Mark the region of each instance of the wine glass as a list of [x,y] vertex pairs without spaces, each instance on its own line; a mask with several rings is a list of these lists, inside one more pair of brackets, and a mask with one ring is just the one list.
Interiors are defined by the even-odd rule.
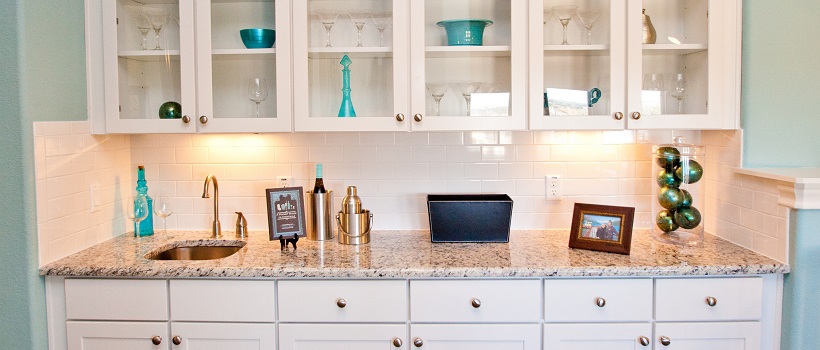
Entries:
[[163,222],[164,233],[168,234],[167,233],[167,224],[166,219],[173,214],[171,203],[171,198],[170,194],[166,193],[162,193],[155,196],[153,206],[153,210],[154,214],[162,218]]
[[685,96],[686,88],[686,80],[683,73],[675,73],[670,82],[670,92],[671,96],[677,100],[678,104],[678,113],[683,113],[682,108],[682,102]]
[[481,84],[476,82],[471,83],[462,83],[456,84],[460,92],[464,98],[466,102],[466,115],[470,117],[471,94],[477,91]]
[[362,32],[365,24],[367,20],[370,16],[369,10],[354,10],[347,14],[353,22],[357,29],[358,34],[357,35],[358,38],[356,47],[362,47]]
[[447,84],[431,83],[426,85],[429,92],[432,96],[435,102],[435,116],[440,116],[440,102],[448,88]]
[[143,10],[141,6],[129,6],[131,5],[125,7],[136,24],[135,25],[142,34],[142,39],[141,50],[147,50],[147,36],[152,27],[151,23],[145,15]]
[[642,98],[642,107],[645,115],[659,115],[664,113],[665,105],[663,90],[664,88],[663,75],[659,73],[648,73],[644,75]]
[[582,8],[577,11],[577,16],[580,21],[587,31],[587,37],[586,44],[591,45],[592,29],[600,14],[600,9],[590,9]]
[[144,12],[146,17],[150,23],[155,33],[156,41],[156,45],[153,50],[162,50],[160,43],[160,34],[163,27],[168,20],[170,14],[160,9],[148,7],[144,7]]
[[330,37],[331,29],[339,15],[339,11],[331,9],[320,9],[315,11],[315,13],[320,20],[325,29],[327,34],[327,38],[325,47],[331,47]]
[[260,111],[259,107],[261,102],[265,100],[268,96],[268,89],[266,79],[262,78],[251,78],[248,87],[249,99],[256,104],[256,118],[260,118]]
[[644,77],[643,85],[645,90],[654,91],[662,91],[664,86],[663,81],[663,75],[659,73],[647,73]]
[[577,6],[573,5],[560,5],[552,8],[555,15],[561,23],[563,27],[563,38],[562,45],[569,45],[567,38],[567,28],[569,23],[572,18],[576,13]]
[[142,220],[146,219],[149,213],[147,198],[145,195],[140,194],[129,198],[126,204],[126,214],[130,220],[134,221],[134,237],[139,238],[139,224]]
[[384,46],[384,33],[387,27],[389,27],[392,21],[392,14],[388,12],[382,13],[376,13],[371,15],[371,18],[376,26],[379,32],[379,46],[382,47]]

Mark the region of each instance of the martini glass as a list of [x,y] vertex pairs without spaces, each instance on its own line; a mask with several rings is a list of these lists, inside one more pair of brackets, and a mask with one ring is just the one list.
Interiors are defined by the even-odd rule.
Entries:
[[370,12],[367,10],[354,10],[347,14],[353,22],[357,29],[357,43],[356,47],[363,47],[362,40],[362,33],[365,23],[366,25],[367,20],[370,16]]
[[600,9],[579,9],[577,12],[577,16],[580,21],[587,31],[587,37],[586,44],[591,45],[592,29],[600,14]]
[[468,116],[470,115],[471,95],[477,91],[481,84],[476,82],[471,83],[460,83],[456,85],[466,102],[466,115]]
[[162,50],[160,43],[160,34],[163,27],[169,18],[169,13],[157,8],[144,7],[144,11],[145,15],[150,23],[155,33],[156,43],[154,50]]
[[563,38],[562,45],[569,45],[567,38],[567,28],[569,23],[572,18],[576,13],[577,6],[573,5],[560,5],[552,8],[555,15],[561,23],[563,27]]
[[331,29],[339,15],[339,11],[331,9],[320,9],[315,11],[315,13],[320,20],[322,24],[326,30],[327,36],[326,43],[325,47],[331,47],[330,37]]
[[427,84],[427,88],[430,93],[435,101],[435,116],[440,116],[440,102],[448,88],[447,84],[430,83],[432,84]]
[[683,73],[678,73],[673,75],[670,84],[670,94],[677,100],[678,104],[678,113],[682,113],[682,102],[685,97],[686,87],[686,81]]
[[248,87],[249,99],[256,104],[256,118],[260,118],[260,112],[259,107],[261,102],[267,99],[268,95],[268,89],[266,81],[264,78],[251,78]]
[[392,18],[392,14],[388,12],[384,13],[377,13],[370,15],[379,32],[379,46],[382,47],[384,46],[384,34],[386,29],[390,26]]
[[134,21],[136,26],[142,35],[142,39],[141,50],[147,50],[147,36],[152,27],[150,22],[144,13],[142,7],[138,6],[126,6],[127,10]]

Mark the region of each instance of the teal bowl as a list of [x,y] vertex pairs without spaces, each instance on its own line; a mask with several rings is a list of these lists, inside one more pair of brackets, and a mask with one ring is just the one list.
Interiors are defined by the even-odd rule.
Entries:
[[275,42],[275,30],[271,29],[257,28],[252,28],[248,29],[244,29],[240,30],[240,35],[245,47],[249,49],[264,48],[272,48]]
[[456,20],[446,20],[435,23],[439,26],[444,28],[446,32],[448,41],[448,46],[479,46],[483,45],[483,35],[485,27],[489,26],[494,23],[490,20],[484,19],[460,19]]

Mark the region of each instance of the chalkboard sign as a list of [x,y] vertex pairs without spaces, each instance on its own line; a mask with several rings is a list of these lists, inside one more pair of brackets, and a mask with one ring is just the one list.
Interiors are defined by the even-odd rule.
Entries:
[[277,240],[282,236],[289,238],[295,236],[304,236],[306,232],[305,225],[305,213],[303,191],[303,187],[285,187],[279,188],[266,189],[267,206],[270,240]]

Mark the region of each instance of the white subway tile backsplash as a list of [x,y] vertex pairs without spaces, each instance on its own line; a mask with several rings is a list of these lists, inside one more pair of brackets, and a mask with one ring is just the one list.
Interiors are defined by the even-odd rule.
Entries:
[[520,162],[518,163],[502,163],[498,164],[499,179],[528,179],[533,177],[533,163]]
[[521,162],[547,162],[551,160],[551,150],[550,146],[546,145],[517,145],[516,148],[516,161]]
[[464,132],[464,145],[495,145],[499,143],[499,133],[496,131],[472,131],[468,132]]
[[473,194],[481,192],[481,180],[446,180],[446,187],[447,193],[454,194]]
[[411,157],[413,162],[418,163],[445,163],[447,160],[447,155],[446,150],[448,149],[444,146],[414,146],[412,148]]
[[429,145],[434,146],[438,145],[441,146],[446,146],[463,145],[463,132],[431,132],[428,137]]
[[509,179],[511,180],[483,180],[481,183],[482,187],[481,192],[491,194],[511,194],[515,193],[515,180]]
[[513,146],[482,146],[482,162],[511,162],[516,160],[515,147]]
[[446,158],[447,162],[452,163],[470,163],[481,162],[482,156],[481,146],[448,146],[446,152]]
[[360,139],[360,145],[365,146],[390,146],[395,145],[395,134],[387,132],[374,132],[372,133],[362,133]]
[[465,179],[471,180],[478,179],[482,180],[491,179],[498,179],[498,164],[494,163],[465,163],[464,166],[464,175]]
[[619,160],[619,145],[551,145],[551,156],[549,160],[559,162],[579,162],[614,161]]
[[429,145],[428,133],[418,132],[420,133],[413,132],[409,133],[407,132],[395,133],[395,145],[416,146],[424,146]]

